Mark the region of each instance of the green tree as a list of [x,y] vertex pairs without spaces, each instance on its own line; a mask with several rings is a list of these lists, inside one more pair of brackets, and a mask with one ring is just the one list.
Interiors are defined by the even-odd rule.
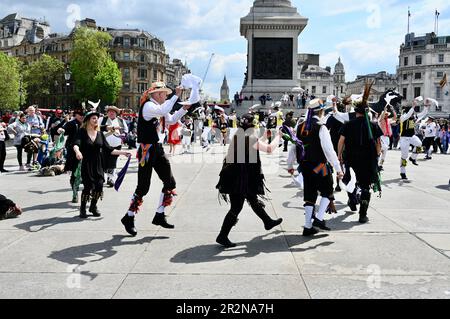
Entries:
[[75,81],[77,97],[81,100],[93,100],[102,99],[103,103],[111,104],[115,102],[122,86],[122,78],[121,73],[116,63],[111,57],[108,52],[108,45],[112,38],[108,33],[86,28],[80,28],[75,31],[74,38],[74,45],[70,57],[71,63],[70,67]]
[[27,86],[28,96],[35,98],[41,98],[48,97],[54,90],[55,86],[55,82],[61,83],[63,77],[64,67],[64,63],[44,53],[36,62],[24,66],[23,79]]
[[[0,51],[0,110],[19,110],[20,97],[19,93],[20,85],[20,63],[16,58],[10,57]],[[25,93],[24,89],[22,93]]]
[[116,62],[109,58],[106,62],[102,67],[95,77],[94,80],[96,87],[97,97],[107,104],[112,104],[116,101],[122,87],[122,76]]

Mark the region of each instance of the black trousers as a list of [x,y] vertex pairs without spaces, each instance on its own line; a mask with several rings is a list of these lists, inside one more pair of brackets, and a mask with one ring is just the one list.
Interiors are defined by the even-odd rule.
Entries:
[[[428,152],[432,146],[433,148],[434,146],[434,142],[435,138],[433,137],[428,137],[423,140],[423,145],[428,156]],[[435,152],[437,151],[436,149]]]
[[316,174],[313,170],[313,167],[307,164],[303,164],[301,168],[304,180],[304,202],[307,203],[315,204],[317,200],[319,191],[321,196],[325,198],[329,198],[333,193],[333,178],[331,173],[328,173],[326,177],[320,174]]
[[[157,144],[156,146],[152,146],[150,150],[150,157],[147,163],[142,167],[139,163],[138,176],[138,184],[135,193],[138,197],[142,198],[148,194],[150,187],[152,174],[154,169],[160,179],[163,183],[163,187],[162,192],[173,191],[176,187],[176,183],[171,170],[171,166],[169,161],[166,156],[162,144]],[[141,152],[139,157],[142,157]]]
[[19,145],[14,146],[16,147],[17,151],[17,158],[19,166],[23,166],[23,162],[22,158],[23,152],[23,147]]
[[235,194],[231,194],[229,195],[230,199],[230,205],[231,203],[230,213],[231,213],[237,217],[241,212],[243,208],[243,206],[246,200],[247,200],[249,204],[255,213],[259,216],[262,209],[263,210],[265,214],[265,205],[259,199],[258,201],[257,195],[249,195]]
[[3,170],[4,168],[4,163],[6,159],[6,146],[5,141],[0,141],[0,170]]

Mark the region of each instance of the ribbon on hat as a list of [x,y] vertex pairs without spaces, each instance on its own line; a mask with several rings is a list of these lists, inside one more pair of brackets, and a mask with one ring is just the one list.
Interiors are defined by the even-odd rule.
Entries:
[[151,92],[153,89],[154,88],[149,88],[149,89],[145,91],[141,97],[140,101],[140,105],[143,106],[149,99],[148,97]]

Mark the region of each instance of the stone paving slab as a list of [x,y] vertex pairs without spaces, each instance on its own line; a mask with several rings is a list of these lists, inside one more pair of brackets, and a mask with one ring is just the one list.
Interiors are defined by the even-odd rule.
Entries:
[[100,273],[126,273],[130,271],[142,255],[147,245],[154,240],[166,240],[166,237],[157,236],[153,233],[141,234],[139,238],[134,238],[109,232],[93,232],[45,231],[31,235],[15,242],[2,251],[0,258],[0,272],[54,272],[65,273],[69,265],[81,265],[81,271],[95,274]]
[[230,238],[239,245],[235,248],[225,250],[215,244],[216,232],[205,233],[196,233],[166,232],[160,231],[157,236],[170,237],[170,240],[150,244],[132,271],[133,273],[182,274],[270,274],[289,275],[298,274],[298,269],[293,257],[288,248],[285,238],[277,232],[267,234],[255,233],[245,233],[235,232],[231,234]]
[[191,275],[182,275],[178,274],[174,275],[148,275],[130,274],[126,279],[116,294],[114,298],[151,299],[203,299],[207,296],[212,299],[308,299],[309,295],[305,286],[300,276],[290,275]]
[[112,298],[126,276],[125,274],[100,274],[93,277],[71,273],[69,268],[67,274],[57,273],[0,273],[0,280],[2,289],[0,289],[0,299],[97,299]]
[[304,275],[304,279],[311,295],[312,299],[450,299],[450,277],[446,276],[378,276],[372,273],[365,276],[353,276],[309,275]]
[[291,249],[302,274],[317,275],[365,275],[373,264],[380,269],[382,275],[399,275],[404,276],[423,275],[427,276],[438,275],[450,275],[450,259],[430,247],[411,234],[359,234],[327,233],[323,232],[319,236],[309,239],[299,238],[298,234],[285,235]]

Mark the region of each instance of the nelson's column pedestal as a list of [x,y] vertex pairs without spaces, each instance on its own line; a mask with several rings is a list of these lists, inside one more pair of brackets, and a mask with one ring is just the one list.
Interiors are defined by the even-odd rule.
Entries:
[[298,69],[297,63],[298,55],[298,37],[308,23],[308,19],[303,17],[298,13],[296,8],[291,5],[291,0],[255,0],[249,14],[240,21],[240,33],[248,40],[248,50],[247,73],[242,92],[247,97],[253,95],[256,101],[263,93],[270,93],[274,99],[279,99],[284,92],[290,92],[293,87],[299,86],[297,73]]

